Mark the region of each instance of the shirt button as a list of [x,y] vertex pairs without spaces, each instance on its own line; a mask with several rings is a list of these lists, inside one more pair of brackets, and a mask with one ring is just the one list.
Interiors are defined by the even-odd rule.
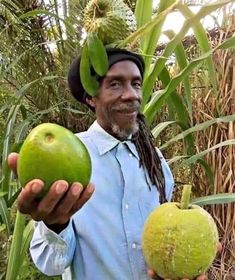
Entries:
[[130,157],[134,157],[133,156],[130,152],[129,155]]
[[137,247],[136,243],[132,243],[132,249],[136,249]]
[[129,205],[127,204],[125,204],[125,209],[128,210],[129,209]]

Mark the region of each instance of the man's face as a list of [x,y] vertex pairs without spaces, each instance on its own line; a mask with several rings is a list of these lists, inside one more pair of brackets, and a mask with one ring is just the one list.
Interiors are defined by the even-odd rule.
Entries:
[[96,117],[99,124],[109,133],[119,139],[124,139],[138,131],[137,116],[140,106],[142,91],[141,92],[142,80],[141,75],[139,70],[135,63],[128,60],[118,62],[111,67],[106,75],[101,82],[98,94],[93,99],[96,112]]

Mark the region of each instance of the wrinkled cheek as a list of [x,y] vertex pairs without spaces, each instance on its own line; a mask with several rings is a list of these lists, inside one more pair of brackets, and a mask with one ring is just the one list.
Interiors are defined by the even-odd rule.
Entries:
[[103,113],[103,116],[108,127],[110,128],[115,121],[116,124],[115,114],[110,111],[105,110]]

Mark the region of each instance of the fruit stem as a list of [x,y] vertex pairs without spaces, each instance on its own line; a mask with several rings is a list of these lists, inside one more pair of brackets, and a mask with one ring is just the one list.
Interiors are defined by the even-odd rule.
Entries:
[[189,208],[190,198],[191,190],[192,186],[190,185],[184,185],[183,188],[181,200],[180,207],[182,209],[187,209]]

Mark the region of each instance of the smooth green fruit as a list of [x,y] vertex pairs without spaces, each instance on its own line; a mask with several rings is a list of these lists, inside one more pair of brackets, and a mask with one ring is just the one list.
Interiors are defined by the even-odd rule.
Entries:
[[21,186],[23,187],[31,180],[36,178],[44,181],[45,185],[43,191],[40,195],[40,197],[44,196],[48,191],[51,185],[57,180],[66,180],[70,185],[74,182],[79,182],[85,187],[89,182],[91,174],[91,160],[87,149],[80,139],[67,129],[59,125],[51,123],[45,123],[37,126],[31,131],[25,140],[20,150],[17,166],[17,172]]
[[147,263],[157,274],[163,278],[168,278],[174,280],[185,279],[183,278],[193,279],[207,270],[212,263],[216,255],[218,242],[218,233],[216,225],[210,214],[200,207],[196,205],[192,205],[186,206],[184,210],[182,206],[185,202],[182,197],[181,203],[164,203],[150,214],[145,223],[142,238],[143,252]]

